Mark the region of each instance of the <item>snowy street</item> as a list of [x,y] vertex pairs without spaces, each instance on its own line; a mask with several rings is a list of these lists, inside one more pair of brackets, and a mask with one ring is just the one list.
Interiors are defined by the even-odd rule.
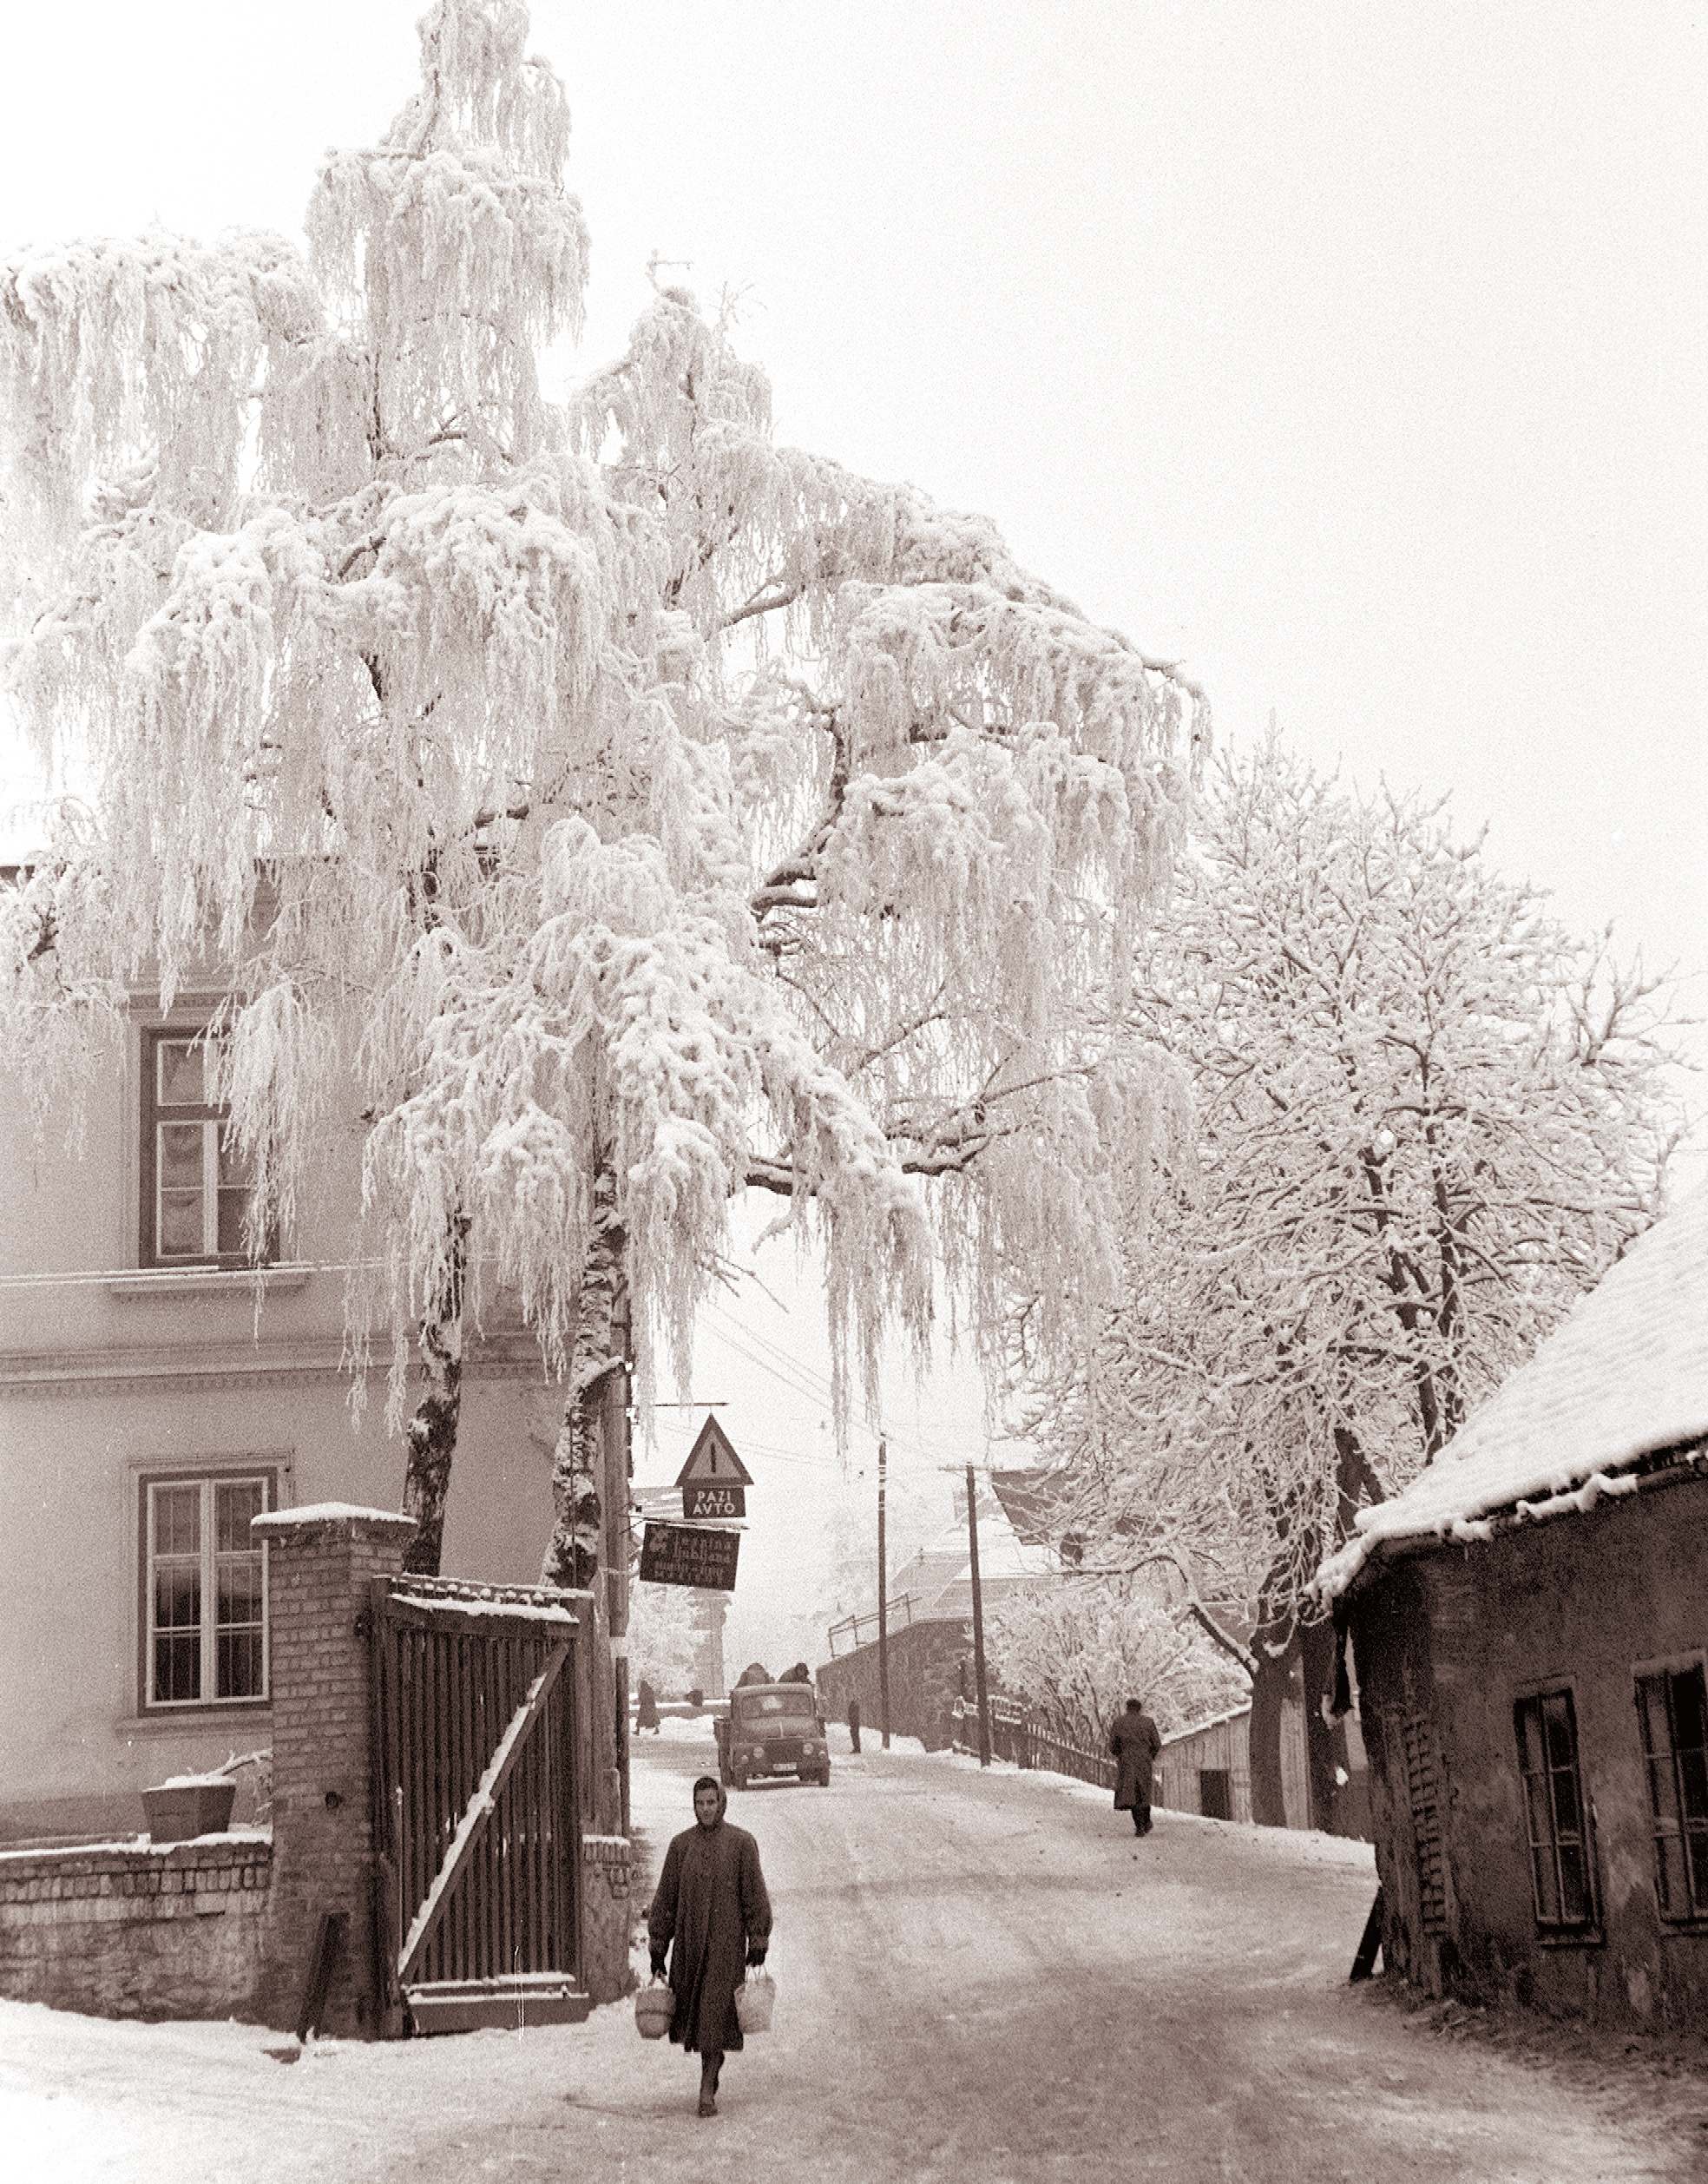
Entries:
[[[777,2029],[728,2062],[716,2120],[696,2118],[697,2066],[675,2049],[640,2041],[627,2003],[597,2010],[588,2024],[371,2046],[330,2043],[298,2059],[287,2036],[234,2025],[120,2025],[0,2003],[0,2127],[12,2177],[228,2180],[510,2177],[791,2180],[1583,2180],[1698,2174],[1708,2101],[1692,2081],[1646,2108],[1550,2067],[1437,2039],[1372,1989],[1348,1990],[1344,1978],[1374,1889],[1368,1847],[1165,1815],[1141,1844],[1100,1791],[906,1749],[849,1757],[846,1733],[832,1730],[835,1771],[829,1790],[780,1783],[732,1798],[730,1817],[758,1837],[776,1910]],[[688,1812],[691,1779],[713,1764],[709,1727],[676,1723],[636,1748],[634,1803],[651,1872]]]

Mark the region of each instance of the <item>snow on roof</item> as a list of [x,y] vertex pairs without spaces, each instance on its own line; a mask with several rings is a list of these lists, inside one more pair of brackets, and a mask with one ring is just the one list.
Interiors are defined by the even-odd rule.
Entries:
[[1646,1233],[1576,1306],[1563,1325],[1473,1414],[1439,1457],[1398,1497],[1357,1513],[1356,1536],[1321,1565],[1314,1586],[1324,1599],[1344,1593],[1376,1546],[1386,1541],[1432,1536],[1464,1544],[1492,1537],[1491,1513],[1509,1510],[1529,1518],[1588,1511],[1602,1496],[1634,1492],[1637,1480],[1617,1474],[1645,1455],[1708,1435],[1708,1189],[1704,1187]]

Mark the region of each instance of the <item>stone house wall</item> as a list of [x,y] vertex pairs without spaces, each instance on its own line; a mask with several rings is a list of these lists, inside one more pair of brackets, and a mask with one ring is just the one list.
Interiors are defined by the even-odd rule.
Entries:
[[[927,1750],[946,1749],[954,1740],[953,1707],[962,1693],[962,1663],[969,1693],[972,1683],[972,1634],[969,1621],[930,1621],[914,1623],[891,1634],[888,1642],[891,1734],[919,1738]],[[857,1696],[861,1710],[863,1740],[881,1735],[878,1648],[875,1641],[821,1666],[815,1673],[821,1709],[827,1720],[845,1721],[848,1699]]]
[[[1655,1881],[1654,1832],[1634,1699],[1635,1668],[1701,1658],[1708,1644],[1708,1482],[1690,1474],[1576,1515],[1501,1531],[1488,1543],[1414,1553],[1379,1566],[1349,1602],[1370,1765],[1374,1832],[1385,1903],[1386,1964],[1431,1993],[1524,2002],[1554,2012],[1708,2029],[1708,1931],[1660,1918]],[[1514,1707],[1526,1695],[1558,1688],[1571,1692],[1597,1910],[1596,1925],[1583,1935],[1543,1937],[1535,1918]],[[1431,1813],[1440,1838],[1440,1884],[1426,1905]]]

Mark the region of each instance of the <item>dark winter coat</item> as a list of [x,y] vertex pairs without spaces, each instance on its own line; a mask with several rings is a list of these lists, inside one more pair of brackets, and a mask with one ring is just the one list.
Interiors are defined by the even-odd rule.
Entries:
[[1146,1713],[1127,1711],[1118,1720],[1110,1740],[1110,1750],[1118,1760],[1118,1778],[1114,1795],[1114,1809],[1120,1811],[1147,1806],[1153,1802],[1153,1764],[1160,1749],[1160,1738],[1153,1720]]
[[708,1830],[694,1825],[671,1839],[648,1916],[649,1945],[654,1952],[673,1942],[667,1977],[677,1998],[669,2038],[693,2053],[739,2050],[744,2043],[734,2006],[734,1991],[745,1977],[746,1948],[751,1942],[767,1943],[773,1919],[754,1837],[723,1818],[727,1798],[721,1790],[718,1821]]
[[641,1730],[657,1730],[660,1725],[655,1694],[648,1681],[643,1680],[638,1687],[637,1729]]

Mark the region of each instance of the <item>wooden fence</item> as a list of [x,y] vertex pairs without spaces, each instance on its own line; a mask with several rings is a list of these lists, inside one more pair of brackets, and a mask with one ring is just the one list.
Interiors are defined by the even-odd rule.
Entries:
[[[1113,1756],[1094,1751],[1065,1738],[1041,1716],[1031,1715],[1013,1702],[994,1695],[990,1700],[992,1755],[1028,1770],[1048,1770],[1113,1790],[1117,1772]],[[956,1751],[976,1753],[979,1747],[977,1704],[958,1700],[954,1708],[954,1742]]]

